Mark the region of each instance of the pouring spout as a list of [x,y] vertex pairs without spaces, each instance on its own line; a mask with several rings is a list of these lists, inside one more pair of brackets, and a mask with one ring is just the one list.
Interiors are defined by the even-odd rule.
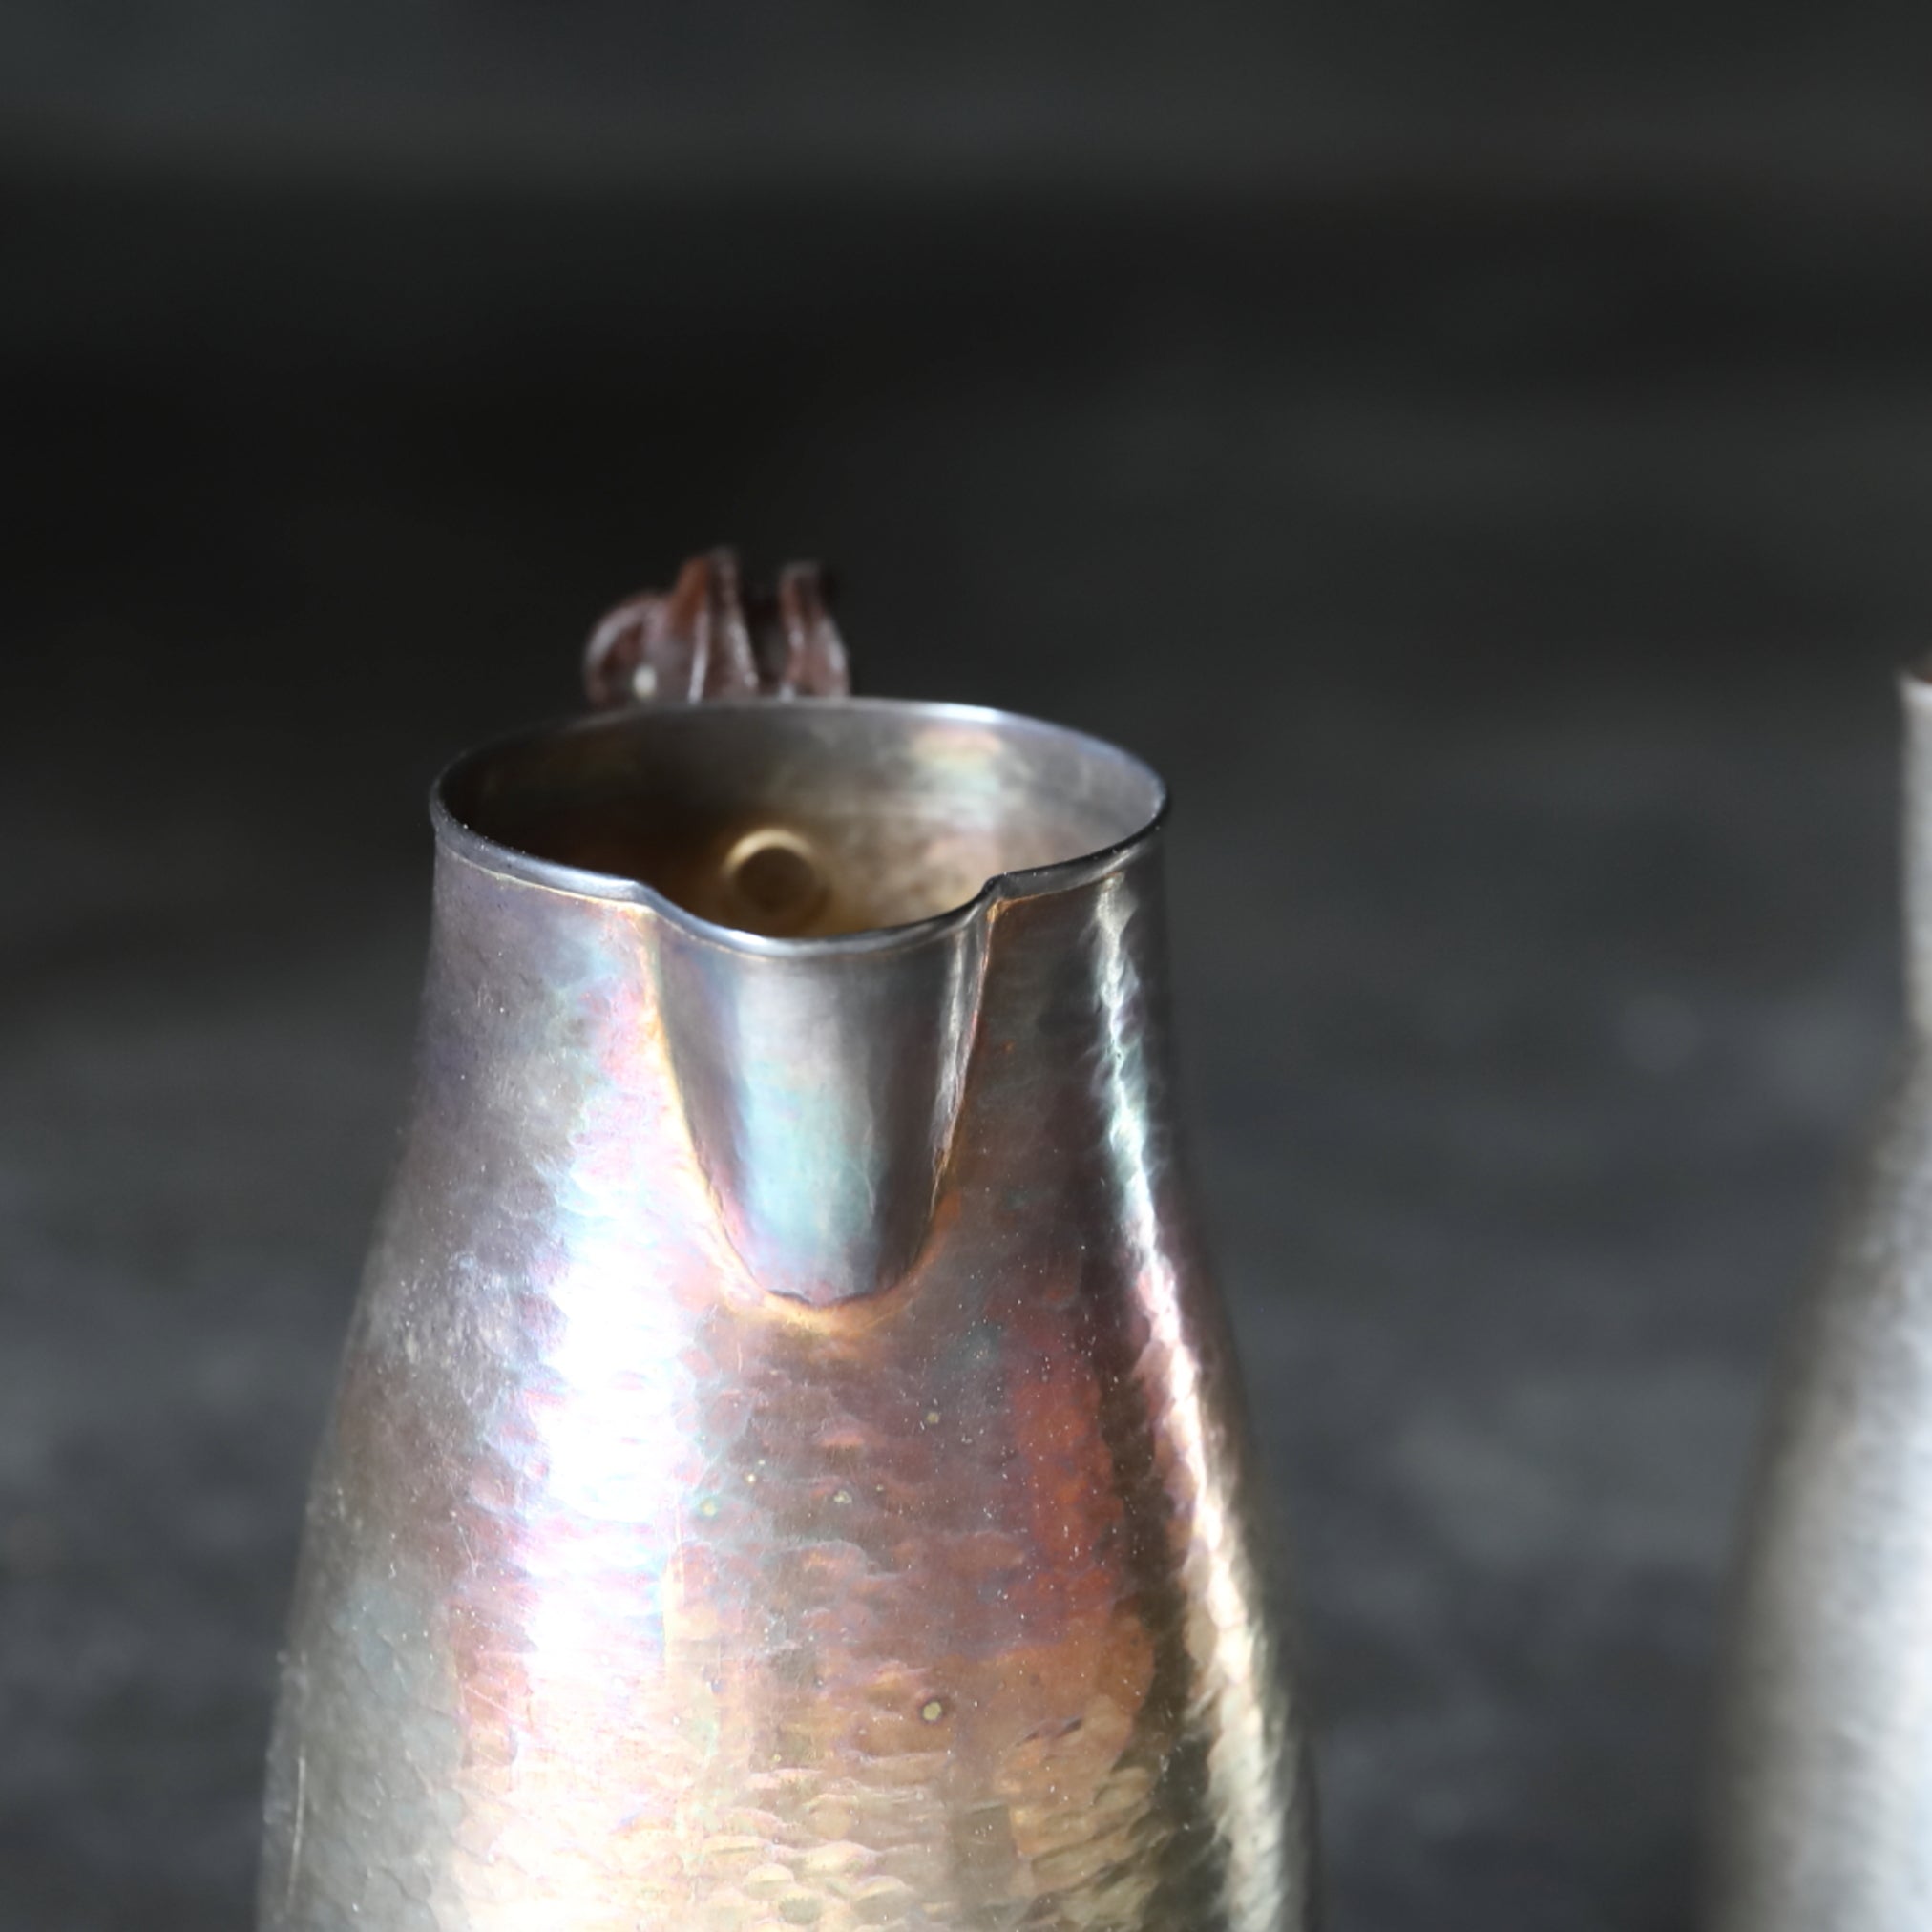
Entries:
[[[541,892],[515,895],[517,921],[541,920],[577,934],[594,984],[626,989],[615,1007],[648,1034],[657,1101],[682,1124],[681,1165],[709,1195],[718,1233],[752,1290],[820,1309],[879,1293],[906,1275],[927,1242],[979,1044],[988,960],[1018,902],[1060,896],[1115,872],[1155,837],[1165,800],[1157,778],[1124,752],[1054,726],[963,707],[826,698],[792,704],[762,699],[640,706],[486,748],[447,773],[438,793],[437,827],[452,859]],[[486,956],[510,899],[476,911]]]
[[926,1239],[956,1119],[975,1036],[990,911],[983,906],[899,949],[845,954],[746,952],[667,925],[658,955],[657,980],[669,1057],[692,1144],[727,1238],[753,1282],[766,1291],[819,1308],[881,1292],[906,1274]]

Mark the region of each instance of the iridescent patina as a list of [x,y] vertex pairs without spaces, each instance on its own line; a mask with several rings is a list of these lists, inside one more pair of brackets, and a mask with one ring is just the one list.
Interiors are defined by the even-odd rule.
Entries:
[[1124,752],[1008,714],[913,703],[751,699],[633,710],[516,740],[465,759],[438,786],[434,925],[412,1114],[371,1259],[313,1493],[271,1765],[263,1927],[587,1932],[969,1927],[1133,1932],[1284,1932],[1309,1914],[1309,1794],[1267,1597],[1232,1364],[1173,1141],[1163,965],[1159,781]]

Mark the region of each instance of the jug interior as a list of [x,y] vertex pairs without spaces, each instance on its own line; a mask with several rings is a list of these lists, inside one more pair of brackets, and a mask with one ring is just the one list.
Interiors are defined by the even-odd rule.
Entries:
[[437,794],[457,825],[501,848],[513,869],[539,876],[545,865],[646,886],[707,921],[769,936],[827,936],[914,923],[967,904],[993,876],[1084,858],[1132,838],[1160,815],[1164,792],[1153,771],[1115,746],[1036,720],[964,707],[871,700],[754,701],[641,708],[526,735],[470,754],[445,774]]

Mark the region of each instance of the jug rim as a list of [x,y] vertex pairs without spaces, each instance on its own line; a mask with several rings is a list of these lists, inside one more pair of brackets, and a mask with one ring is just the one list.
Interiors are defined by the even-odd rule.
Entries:
[[[779,957],[876,954],[919,946],[969,925],[998,904],[1075,889],[1110,874],[1157,839],[1167,820],[1171,797],[1166,782],[1149,763],[1105,738],[1020,712],[954,701],[844,696],[782,700],[756,697],[636,707],[559,719],[495,736],[461,752],[440,769],[430,789],[430,817],[439,848],[488,872],[574,897],[643,907],[696,938],[737,952]],[[803,716],[872,715],[989,727],[1047,740],[1115,768],[1145,786],[1149,808],[1137,825],[1116,840],[1042,864],[995,872],[962,903],[918,919],[828,934],[772,935],[731,926],[694,912],[645,880],[548,858],[482,830],[460,817],[451,796],[457,784],[492,760],[546,741],[635,727],[640,720],[747,713],[763,717],[795,711]]]

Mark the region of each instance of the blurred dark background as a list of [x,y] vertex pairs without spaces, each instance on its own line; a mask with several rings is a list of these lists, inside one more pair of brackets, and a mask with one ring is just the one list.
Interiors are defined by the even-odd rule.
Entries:
[[0,11],[0,1929],[244,1927],[267,1703],[308,1458],[399,1109],[427,906],[427,780],[465,742],[573,705],[576,649],[599,608],[712,540],[834,561],[863,685],[1039,710],[1124,740],[1173,778],[1179,997],[1200,1152],[1265,1445],[1292,1524],[1319,1744],[1335,1932],[1662,1932],[1690,1924],[1697,1760],[1725,1552],[1774,1335],[1894,1031],[1892,669],[1932,632],[1932,143],[1921,82],[1932,16],[1901,6],[1267,6],[503,5],[501,0],[10,0]]

